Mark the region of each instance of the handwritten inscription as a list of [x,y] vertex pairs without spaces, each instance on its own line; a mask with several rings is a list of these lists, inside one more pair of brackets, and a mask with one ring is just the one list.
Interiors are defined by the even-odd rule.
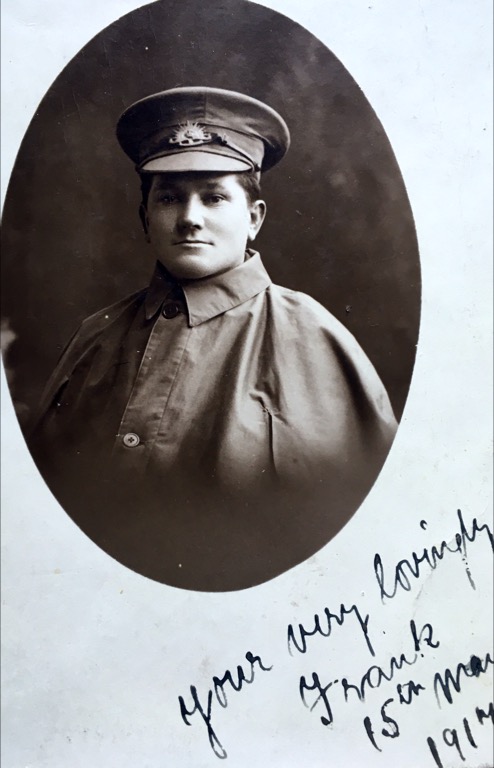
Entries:
[[357,606],[354,604],[348,608],[342,603],[338,613],[331,612],[328,608],[324,608],[321,615],[317,613],[314,617],[314,628],[308,629],[302,624],[298,624],[297,629],[290,623],[287,633],[289,654],[292,655],[295,648],[299,653],[305,654],[308,647],[307,638],[317,635],[329,638],[335,626],[340,627],[344,624],[346,619],[353,616],[357,621],[366,642],[369,652],[374,656],[375,654],[368,633],[369,614],[363,617]]
[[488,667],[494,663],[491,655],[487,653],[482,661],[478,656],[472,656],[468,664],[459,663],[454,674],[448,667],[443,674],[435,673],[433,686],[437,701],[440,707],[440,701],[439,692],[441,691],[448,704],[453,702],[453,690],[458,694],[461,690],[461,682],[463,677],[478,677],[486,672]]
[[[460,694],[463,679],[470,677],[478,677],[486,672],[488,667],[494,663],[488,652],[482,660],[477,656],[472,656],[468,664],[459,663],[453,673],[448,667],[443,673],[435,672],[431,687],[434,691],[438,705],[440,706],[439,691],[450,705],[453,701],[453,691]],[[400,734],[398,722],[390,716],[387,708],[397,700],[389,697],[381,709],[381,717],[384,725],[391,723],[395,725],[392,731],[383,728],[381,732],[384,737],[394,738]],[[410,704],[414,696],[418,696],[420,692],[426,690],[425,686],[410,681],[408,688],[409,698],[403,696],[403,686],[396,686],[400,696],[397,703],[402,704]],[[364,719],[364,725],[368,738],[376,750],[382,751],[377,742],[373,725],[370,719],[367,715]],[[454,736],[450,736],[450,729],[444,729],[443,738],[446,733],[445,742],[448,746],[456,746],[460,751],[457,732]],[[429,737],[427,742],[431,752],[438,765],[442,765],[440,761],[434,740]],[[482,709],[477,708],[477,714],[480,718],[479,722],[483,722],[486,717]],[[465,730],[467,737],[470,733],[467,720]],[[489,712],[492,717],[492,706]],[[450,744],[448,740],[454,740]]]
[[[328,669],[311,671],[298,677],[298,695],[304,707],[311,713],[315,710],[323,727],[331,726],[344,706],[349,703],[367,708],[362,714],[363,735],[376,751],[382,752],[387,739],[393,740],[400,736],[402,708],[411,707],[429,692],[434,695],[437,706],[451,704],[468,678],[480,678],[494,663],[491,654],[473,655],[450,668],[434,671],[430,679],[418,679],[420,669],[411,670],[426,656],[441,646],[432,622],[417,624],[413,618],[408,624],[408,644],[379,664],[374,663],[357,675],[348,670],[338,670],[336,678]],[[467,560],[468,548],[483,536],[494,551],[494,538],[488,524],[480,525],[475,517],[467,524],[461,510],[457,510],[458,528],[449,541],[444,540],[401,559],[393,566],[386,565],[378,552],[374,555],[373,568],[382,604],[386,606],[402,593],[410,592],[418,581],[456,555],[462,562],[471,588],[476,591],[476,585]],[[290,657],[306,658],[318,640],[327,639],[341,630],[357,633],[369,655],[376,658],[376,630],[372,623],[371,615],[355,603],[350,604],[340,603],[338,608],[324,607],[307,621],[288,624],[286,636],[287,650]],[[218,758],[225,759],[227,754],[212,724],[214,704],[224,709],[228,706],[230,693],[239,691],[254,682],[256,672],[269,672],[273,669],[249,651],[245,655],[248,666],[237,665],[235,674],[228,670],[220,677],[213,677],[211,686],[206,694],[200,696],[196,687],[191,684],[189,703],[182,696],[178,698],[182,720],[188,726],[194,716],[202,721],[206,728],[211,749]],[[455,749],[463,761],[466,749],[477,749],[472,719],[478,729],[488,718],[494,722],[494,708],[492,703],[486,708],[476,706],[474,719],[464,717],[461,728],[446,728],[442,733],[442,741],[429,735],[425,742],[436,768],[443,768],[443,748]],[[393,694],[379,701],[377,713],[369,713],[368,693],[382,688]],[[423,531],[427,529],[427,522],[423,519],[420,524]]]
[[250,666],[246,673],[242,666],[238,664],[235,675],[228,669],[222,677],[212,676],[212,688],[206,693],[206,706],[200,701],[196,686],[190,685],[190,691],[192,702],[192,708],[188,708],[183,697],[178,696],[182,720],[187,725],[191,725],[189,718],[198,712],[206,727],[210,745],[216,756],[222,759],[227,758],[227,753],[219,739],[212,725],[212,713],[213,699],[223,708],[228,707],[228,695],[230,691],[240,692],[245,684],[251,685],[254,681],[256,668],[264,672],[270,672],[273,666],[265,666],[260,657],[253,654],[249,651],[244,655]]
[[[460,530],[454,534],[453,543],[449,544],[443,540],[440,545],[424,548],[420,555],[413,551],[411,556],[398,562],[390,579],[386,580],[381,556],[377,553],[374,558],[374,568],[375,576],[379,586],[381,598],[394,598],[400,588],[408,592],[412,587],[412,580],[419,579],[425,566],[433,570],[437,568],[447,554],[458,554],[462,557],[471,586],[475,590],[475,585],[469,568],[466,563],[467,551],[467,542],[474,543],[479,533],[485,533],[489,539],[492,548],[494,549],[494,538],[492,532],[487,524],[479,526],[478,521],[474,517],[469,530],[465,524],[461,510],[457,511],[460,526]],[[426,526],[426,522],[422,520],[422,527]]]
[[[304,705],[312,712],[318,705],[324,706],[324,713],[319,717],[323,725],[331,725],[334,721],[333,709],[331,705],[329,690],[335,686],[342,689],[344,702],[347,703],[351,694],[360,702],[364,702],[368,690],[380,688],[382,684],[390,683],[398,672],[407,667],[411,667],[416,663],[427,647],[435,649],[441,644],[434,639],[434,631],[431,624],[427,623],[418,631],[415,623],[412,619],[409,624],[411,639],[413,643],[413,650],[391,657],[385,666],[371,665],[359,680],[350,682],[347,677],[326,682],[322,682],[318,672],[312,672],[312,682],[308,682],[306,676],[301,676],[299,684],[299,694]],[[398,684],[396,688],[400,703],[410,704],[414,695],[419,695],[420,690],[424,690],[423,686],[410,680],[407,684]],[[378,748],[372,736],[372,724],[367,716],[364,720],[365,730],[374,747]],[[383,709],[393,702],[395,698],[387,699]],[[311,701],[309,693],[317,694]],[[385,714],[382,709],[383,720]]]
[[[444,745],[451,748],[455,748],[461,760],[465,762],[466,747],[475,749],[479,748],[474,738],[474,729],[466,716],[462,721],[463,733],[461,728],[445,728],[442,732],[442,737]],[[494,703],[491,702],[486,711],[478,705],[475,709],[475,715],[478,725],[484,726],[484,721],[490,719],[494,725]],[[438,768],[445,768],[440,756],[439,750],[435,740],[430,735],[427,739],[427,744],[434,760]]]

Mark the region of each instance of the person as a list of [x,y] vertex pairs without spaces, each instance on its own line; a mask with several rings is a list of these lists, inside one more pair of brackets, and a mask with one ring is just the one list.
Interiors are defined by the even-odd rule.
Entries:
[[396,423],[388,396],[376,372],[355,339],[327,310],[307,295],[273,284],[252,245],[266,215],[266,203],[261,199],[260,175],[281,161],[291,143],[287,124],[273,108],[245,94],[215,88],[183,87],[152,94],[130,106],[119,119],[116,136],[140,175],[142,196],[140,215],[146,237],[158,260],[148,287],[87,318],[69,343],[48,383],[29,447],[55,496],[88,536],[119,561],[145,575],[173,586],[209,591],[240,589],[264,582],[305,560],[329,541],[359,506],[380,471],[394,436]]

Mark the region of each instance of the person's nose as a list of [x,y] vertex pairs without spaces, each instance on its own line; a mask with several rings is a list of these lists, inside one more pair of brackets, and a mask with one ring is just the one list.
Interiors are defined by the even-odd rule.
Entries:
[[183,201],[179,211],[178,224],[179,228],[184,229],[199,229],[203,227],[204,223],[204,206],[199,196],[192,195]]

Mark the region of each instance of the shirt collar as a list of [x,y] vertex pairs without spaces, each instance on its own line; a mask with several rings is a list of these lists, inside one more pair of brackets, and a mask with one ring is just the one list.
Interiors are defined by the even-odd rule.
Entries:
[[146,295],[145,304],[146,319],[150,319],[158,310],[166,297],[176,291],[178,286],[182,288],[187,306],[189,326],[196,326],[241,304],[265,290],[272,283],[257,252],[248,249],[246,259],[241,265],[221,274],[199,280],[181,283],[173,278],[158,260]]

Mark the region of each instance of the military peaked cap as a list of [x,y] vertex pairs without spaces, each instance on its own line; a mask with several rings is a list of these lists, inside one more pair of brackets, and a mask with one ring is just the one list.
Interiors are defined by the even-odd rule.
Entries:
[[117,137],[124,151],[135,163],[137,172],[166,172],[213,171],[236,172],[250,170],[258,173],[269,169],[282,159],[290,144],[289,130],[283,118],[273,109],[259,100],[237,92],[209,87],[181,87],[153,94],[134,103],[124,111],[117,124]]

